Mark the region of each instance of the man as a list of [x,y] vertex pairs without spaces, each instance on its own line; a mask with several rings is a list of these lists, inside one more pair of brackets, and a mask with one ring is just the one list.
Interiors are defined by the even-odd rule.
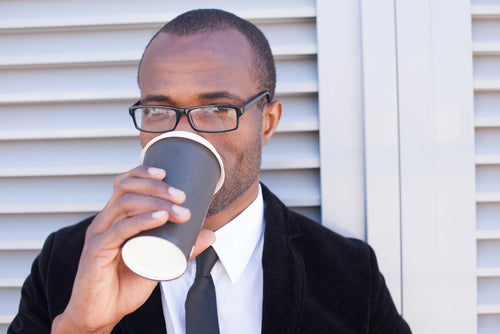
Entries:
[[[179,130],[197,133],[212,143],[222,157],[226,171],[226,182],[214,198],[194,249],[193,258],[212,244],[219,258],[212,272],[216,292],[218,321],[221,333],[410,333],[409,328],[397,313],[376,263],[372,250],[364,242],[344,238],[289,210],[259,182],[261,151],[276,129],[282,112],[281,102],[274,100],[275,67],[267,40],[255,26],[231,14],[217,10],[198,10],[183,14],[166,25],[153,37],[142,58],[138,76],[142,99],[130,109],[140,131],[140,139],[143,146],[162,132]],[[168,221],[183,223],[189,219],[190,211],[182,207],[186,194],[162,182],[166,173],[159,169],[140,166],[115,178],[113,196],[98,215],[49,236],[23,287],[19,313],[9,328],[10,333],[185,333],[184,302],[194,278],[194,261],[190,262],[187,272],[177,280],[159,283],[139,277],[125,266],[120,256],[120,248],[124,241],[141,231],[159,226]],[[186,115],[186,108],[209,105],[202,109],[212,116],[234,112],[235,123],[217,128],[200,124],[194,111]],[[147,109],[154,113],[173,112],[169,107],[177,108],[176,121],[159,129],[148,128],[136,119]],[[232,109],[216,105],[237,106]]]

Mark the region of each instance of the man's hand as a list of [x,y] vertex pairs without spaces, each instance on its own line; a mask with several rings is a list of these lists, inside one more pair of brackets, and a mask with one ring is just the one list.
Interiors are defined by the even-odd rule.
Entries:
[[[185,193],[164,183],[165,171],[157,168],[141,166],[116,177],[113,194],[103,210],[98,214],[88,229],[76,276],[70,301],[64,312],[55,319],[52,328],[52,333],[109,333],[112,329],[123,317],[139,308],[149,297],[157,283],[141,277],[130,271],[121,258],[121,246],[124,241],[140,232],[163,225],[167,220],[177,223],[185,223],[190,217],[189,210],[181,206],[185,199]],[[197,240],[193,254],[193,258],[215,241],[215,233],[203,229]]]

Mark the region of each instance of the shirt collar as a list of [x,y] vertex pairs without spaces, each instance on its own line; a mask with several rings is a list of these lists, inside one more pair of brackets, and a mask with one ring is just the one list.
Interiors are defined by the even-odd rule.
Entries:
[[223,266],[232,282],[237,283],[247,265],[255,249],[260,238],[262,237],[264,228],[264,221],[263,217],[264,211],[264,206],[261,188],[259,184],[259,191],[255,200],[243,211],[236,217],[215,232],[216,236],[216,240],[213,246]]

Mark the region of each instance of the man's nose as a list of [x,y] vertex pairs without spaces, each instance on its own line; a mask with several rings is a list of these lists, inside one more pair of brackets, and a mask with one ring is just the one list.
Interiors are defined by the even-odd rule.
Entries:
[[179,121],[175,129],[175,131],[184,131],[196,133],[196,130],[193,129],[190,124],[188,119],[187,115],[181,115],[179,119]]

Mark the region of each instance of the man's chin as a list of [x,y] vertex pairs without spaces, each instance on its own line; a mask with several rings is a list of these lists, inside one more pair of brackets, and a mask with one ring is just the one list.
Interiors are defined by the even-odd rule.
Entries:
[[240,182],[239,187],[232,186],[231,182],[227,182],[214,196],[211,204],[208,211],[207,216],[213,216],[225,210],[232,205],[235,201],[241,197],[248,191],[251,186],[252,182],[244,182],[245,185],[249,183],[251,184],[248,186],[244,186]]
[[214,197],[210,206],[208,210],[207,217],[213,216],[223,211],[234,202],[235,198],[234,197],[228,198]]

